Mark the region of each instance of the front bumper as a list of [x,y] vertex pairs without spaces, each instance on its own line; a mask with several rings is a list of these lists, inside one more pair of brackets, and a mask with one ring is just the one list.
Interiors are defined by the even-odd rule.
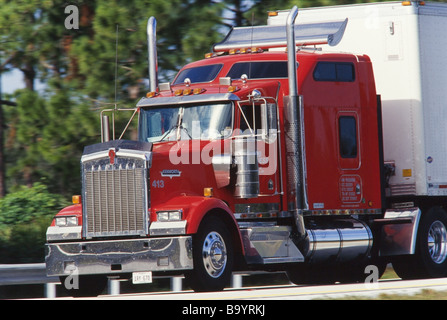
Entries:
[[85,274],[108,274],[127,273],[139,271],[167,271],[188,270],[193,268],[192,253],[192,240],[191,236],[179,236],[171,237],[122,240],[96,241],[90,241],[63,243],[46,243],[46,255],[45,259],[47,272],[48,276],[56,276],[69,275],[75,273],[80,275]]

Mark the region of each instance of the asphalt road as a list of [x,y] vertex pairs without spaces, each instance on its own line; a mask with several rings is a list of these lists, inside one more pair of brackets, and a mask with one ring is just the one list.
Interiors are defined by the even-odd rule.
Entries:
[[[447,291],[447,278],[441,278],[437,279],[411,280],[404,281],[402,280],[383,280],[374,283],[322,285],[308,286],[298,286],[292,285],[264,287],[251,287],[239,289],[230,289],[219,292],[197,293],[191,291],[173,292],[144,293],[134,294],[106,295],[93,298],[83,298],[81,299],[110,300],[217,300],[303,300],[337,298],[345,298],[351,296],[359,296],[373,298],[381,294],[397,294],[412,295],[424,289]],[[72,299],[70,298],[55,298],[58,299]]]

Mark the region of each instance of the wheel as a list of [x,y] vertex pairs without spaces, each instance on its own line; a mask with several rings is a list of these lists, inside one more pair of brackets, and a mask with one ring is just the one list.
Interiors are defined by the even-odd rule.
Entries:
[[65,293],[70,296],[77,297],[95,297],[101,294],[104,290],[107,284],[108,278],[104,275],[75,275],[71,276],[61,276],[60,280]]
[[233,246],[228,229],[221,219],[214,217],[208,217],[202,222],[197,233],[193,239],[193,262],[194,266],[193,270],[185,274],[186,281],[194,291],[222,291],[224,287],[230,283],[233,265]]
[[440,208],[433,208],[427,212],[427,214],[422,216],[418,230],[415,254],[398,258],[393,261],[393,267],[398,276],[404,279],[429,278],[443,277],[447,275],[447,213]]

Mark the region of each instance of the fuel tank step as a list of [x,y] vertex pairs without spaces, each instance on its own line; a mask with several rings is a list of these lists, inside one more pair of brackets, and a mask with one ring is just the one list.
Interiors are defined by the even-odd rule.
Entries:
[[248,264],[267,264],[282,263],[303,262],[305,258],[295,245],[290,237],[292,230],[291,226],[261,225],[252,224],[252,225],[241,227],[241,231],[245,252],[245,259]]

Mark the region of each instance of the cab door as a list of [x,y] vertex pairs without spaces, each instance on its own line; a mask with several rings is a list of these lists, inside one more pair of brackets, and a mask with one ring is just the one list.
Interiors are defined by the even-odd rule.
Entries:
[[357,204],[361,202],[363,197],[362,179],[359,171],[361,164],[361,152],[359,134],[359,118],[356,112],[343,111],[337,114],[338,142],[338,159],[341,172],[339,183],[340,201],[341,199],[342,204]]

